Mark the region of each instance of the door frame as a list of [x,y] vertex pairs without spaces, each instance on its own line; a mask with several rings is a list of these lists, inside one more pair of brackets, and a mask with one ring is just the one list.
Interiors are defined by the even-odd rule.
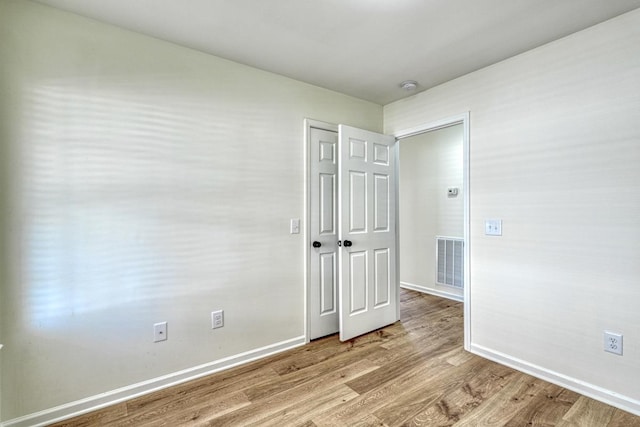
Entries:
[[[311,212],[310,208],[311,202],[310,152],[311,136],[311,129],[314,128],[339,133],[339,126],[340,125],[312,119],[304,118],[304,147],[303,151],[304,161],[304,199],[305,199],[303,216],[304,220],[303,233],[304,279],[303,290],[304,304],[304,334],[306,343],[310,343],[310,323],[309,318],[311,310],[310,303],[310,292],[311,280],[310,273],[311,251],[309,241],[311,230]],[[400,282],[399,251],[396,249],[396,269],[395,286],[392,292],[395,292],[397,304],[396,315],[396,320],[400,320]],[[395,198],[393,204],[397,213],[399,205],[398,189],[399,179],[399,175],[398,138],[393,148],[396,160],[395,181]],[[398,215],[396,214],[395,224],[396,232],[396,248],[399,248],[398,231]]]
[[[465,271],[463,283],[464,288],[463,292],[464,322],[464,346],[465,350],[470,351],[471,338],[471,287],[470,230],[470,119],[470,112],[468,112],[448,117],[432,122],[399,131],[393,134],[397,141],[413,136],[433,131],[455,125],[462,124],[463,130],[463,185],[462,193],[464,208],[463,221],[464,257],[464,271]],[[398,164],[397,169],[399,173],[401,166],[398,155]],[[399,209],[399,200],[397,196],[396,201],[396,209]],[[399,216],[398,214],[396,227],[399,231]],[[400,248],[398,244],[398,257],[400,258]],[[398,265],[398,277],[399,275],[399,263]],[[396,148],[399,149],[399,143]]]
[[[471,336],[471,298],[470,219],[470,111],[466,112],[398,131],[393,134],[397,141],[413,136],[458,124],[462,124],[463,128],[463,189],[462,193],[464,206],[463,225],[464,251],[464,299],[463,303],[464,311],[464,349],[470,352]],[[306,118],[304,122],[304,136],[305,140],[303,153],[304,159],[304,225],[303,229],[304,279],[303,287],[304,305],[304,326],[305,342],[309,343],[309,326],[310,300],[309,296],[310,290],[310,250],[309,246],[310,224],[310,148],[310,131],[312,127],[329,131],[338,132],[338,125],[330,123]],[[395,291],[399,299],[400,275],[400,247],[397,240],[397,263]],[[399,145],[397,142],[395,148],[397,163],[396,174],[398,175],[401,169],[401,165],[399,157]],[[396,239],[399,239],[399,215],[396,215]],[[399,192],[396,191],[395,209],[399,210]],[[400,319],[400,303],[398,299],[398,305],[397,319]],[[396,185],[399,186],[399,179],[396,175]]]

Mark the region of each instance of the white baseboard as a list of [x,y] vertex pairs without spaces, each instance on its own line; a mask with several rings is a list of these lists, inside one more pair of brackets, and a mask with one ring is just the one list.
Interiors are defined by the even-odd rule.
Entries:
[[73,402],[10,420],[0,423],[1,427],[36,427],[43,426],[77,416],[156,391],[259,359],[306,344],[306,336],[301,336],[208,363],[121,388]]
[[450,293],[431,288],[428,288],[423,286],[401,281],[399,287],[412,290],[437,296],[461,302],[465,301],[463,296]]
[[567,376],[510,356],[506,354],[472,343],[469,349],[470,352],[498,363],[508,366],[517,370],[597,400],[631,413],[640,416],[640,401],[604,388]]

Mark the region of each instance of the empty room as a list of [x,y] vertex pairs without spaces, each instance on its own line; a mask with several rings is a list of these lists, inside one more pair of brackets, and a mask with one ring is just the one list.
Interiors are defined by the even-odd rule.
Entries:
[[640,426],[640,0],[459,0],[316,0],[0,0],[0,427],[218,425]]

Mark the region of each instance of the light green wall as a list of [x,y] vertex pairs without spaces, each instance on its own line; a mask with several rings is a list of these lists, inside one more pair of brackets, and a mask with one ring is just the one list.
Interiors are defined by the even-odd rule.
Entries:
[[[631,380],[640,377],[640,285],[640,225],[640,9],[447,83],[384,108],[385,133],[392,133],[470,111],[470,221],[471,281],[470,285],[471,345],[473,350],[512,364],[640,413],[640,381]],[[620,357],[603,351],[603,330],[624,333],[624,356]],[[503,219],[503,237],[484,236],[484,219]]]
[[[2,357],[2,420],[7,420],[304,335],[303,235],[289,235],[289,218],[304,218],[303,121],[305,117],[381,131],[383,107],[92,21],[27,1],[0,0],[0,98],[2,149],[2,205],[10,251],[2,258],[1,335],[5,345]],[[161,321],[169,321],[169,341],[152,344],[152,324]],[[210,330],[210,310],[225,309],[225,328]]]

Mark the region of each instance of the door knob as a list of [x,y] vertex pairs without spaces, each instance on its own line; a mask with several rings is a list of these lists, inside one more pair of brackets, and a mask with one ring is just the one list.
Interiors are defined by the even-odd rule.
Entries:
[[320,248],[322,246],[321,242],[315,241],[312,244],[312,246],[315,248]]
[[349,240],[345,240],[343,244],[344,244],[345,247],[349,247],[352,246],[352,242]]

